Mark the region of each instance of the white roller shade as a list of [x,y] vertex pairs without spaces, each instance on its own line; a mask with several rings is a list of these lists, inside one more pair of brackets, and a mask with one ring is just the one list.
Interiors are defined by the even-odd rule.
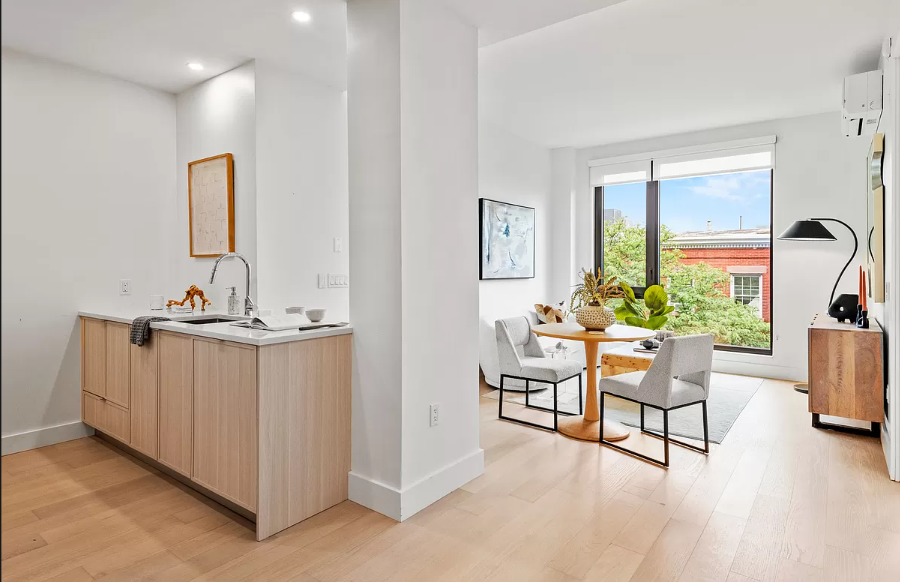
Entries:
[[645,182],[650,181],[651,177],[651,159],[633,161],[600,165],[590,167],[590,180],[592,186],[606,186],[616,184],[623,184]]
[[653,161],[653,179],[662,180],[749,171],[769,169],[775,168],[775,148],[774,143],[754,146],[693,153],[656,158]]

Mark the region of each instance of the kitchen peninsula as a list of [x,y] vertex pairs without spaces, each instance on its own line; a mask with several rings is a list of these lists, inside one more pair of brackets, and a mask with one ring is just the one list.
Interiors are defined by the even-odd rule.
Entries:
[[172,317],[172,321],[152,322],[149,340],[142,347],[129,343],[130,324],[137,315],[81,311],[81,360],[82,420],[110,441],[256,522],[256,536],[259,541],[347,499],[347,479],[350,468],[351,327],[269,332],[232,326],[233,321],[246,318],[197,311],[192,315],[157,313]]

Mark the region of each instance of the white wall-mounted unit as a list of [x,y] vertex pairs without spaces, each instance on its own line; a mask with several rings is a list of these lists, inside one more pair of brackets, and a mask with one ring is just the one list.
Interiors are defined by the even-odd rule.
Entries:
[[851,137],[875,134],[882,113],[883,101],[883,85],[882,80],[883,74],[881,70],[877,70],[845,77],[843,87],[842,128],[844,135]]

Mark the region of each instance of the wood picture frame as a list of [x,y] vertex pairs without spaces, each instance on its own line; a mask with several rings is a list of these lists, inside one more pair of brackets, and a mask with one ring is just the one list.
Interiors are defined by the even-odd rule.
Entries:
[[233,168],[233,154],[226,153],[205,158],[188,163],[189,239],[190,256],[195,258],[216,257],[222,254],[235,251],[234,173]]

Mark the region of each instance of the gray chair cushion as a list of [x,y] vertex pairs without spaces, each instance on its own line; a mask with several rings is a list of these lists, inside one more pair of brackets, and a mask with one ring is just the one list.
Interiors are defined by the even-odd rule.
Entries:
[[[646,374],[643,370],[600,379],[599,390],[616,396],[621,396],[635,401],[648,403],[646,398],[642,398],[640,385]],[[698,402],[706,399],[706,393],[702,386],[673,378],[671,386],[670,408],[685,404]]]
[[522,358],[522,366],[520,376],[541,381],[552,383],[557,383],[577,375],[581,373],[582,369],[581,363],[577,361],[545,358],[527,358]]

